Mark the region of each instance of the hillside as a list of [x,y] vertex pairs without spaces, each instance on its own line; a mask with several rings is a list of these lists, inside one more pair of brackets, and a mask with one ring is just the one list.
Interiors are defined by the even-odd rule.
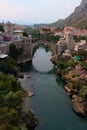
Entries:
[[87,0],[82,0],[80,5],[77,7],[76,7],[74,11],[70,16],[63,20],[59,20],[54,23],[50,24],[50,26],[64,27],[65,26],[72,26],[76,27],[87,28]]

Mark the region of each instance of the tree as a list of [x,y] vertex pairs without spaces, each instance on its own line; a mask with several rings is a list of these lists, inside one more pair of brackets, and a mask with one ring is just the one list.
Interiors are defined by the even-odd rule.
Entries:
[[3,25],[0,25],[0,31],[4,32],[4,30]]
[[6,74],[8,74],[8,73],[16,75],[19,70],[20,70],[17,64],[16,60],[13,60],[15,59],[8,57],[10,58],[6,58],[8,59],[2,61],[0,64],[0,71]]
[[[6,124],[13,126],[12,127],[10,128],[14,127],[14,128],[14,130],[17,130],[15,126],[18,124],[21,117],[22,110],[23,100],[23,99],[26,94],[26,92],[21,88],[20,83],[13,77],[15,76],[9,75],[11,74],[6,75],[0,72],[0,129],[3,128],[2,130],[4,130],[3,126],[2,128],[3,124],[7,125]],[[10,129],[9,127],[8,129]]]
[[87,100],[87,86],[83,86],[80,91],[79,95],[83,98]]
[[19,130],[19,128],[18,128],[13,125],[8,124],[4,123],[0,125],[0,130]]
[[78,55],[80,56],[82,60],[87,59],[87,51],[86,51],[82,49],[78,51]]
[[23,53],[23,48],[16,48],[15,44],[11,44],[9,50],[9,56],[16,60],[17,60],[19,56]]
[[67,63],[68,66],[71,67],[75,67],[76,63],[77,64],[74,60],[75,59],[70,59]]
[[28,37],[28,33],[24,31],[23,34],[23,36]]
[[80,36],[74,35],[74,38],[75,42],[78,42],[82,40],[86,40],[87,38],[86,36]]

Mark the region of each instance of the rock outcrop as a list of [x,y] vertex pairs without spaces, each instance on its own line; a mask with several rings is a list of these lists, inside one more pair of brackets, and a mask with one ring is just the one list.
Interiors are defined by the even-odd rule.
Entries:
[[72,103],[72,107],[75,113],[77,113],[79,116],[84,117],[86,116],[85,106],[85,102],[78,96],[77,95],[73,95]]
[[81,28],[84,27],[82,28],[87,27],[87,0],[82,0],[80,5],[77,7],[76,7],[74,11],[70,16],[63,20],[60,20],[50,25],[53,26],[61,27],[68,26],[81,27]]

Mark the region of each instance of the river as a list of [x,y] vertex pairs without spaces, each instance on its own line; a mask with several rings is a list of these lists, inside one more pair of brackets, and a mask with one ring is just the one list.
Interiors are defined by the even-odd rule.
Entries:
[[[79,117],[72,111],[72,107],[71,102],[69,97],[66,93],[63,87],[64,87],[64,83],[63,82],[60,78],[54,71],[54,67],[51,61],[50,60],[51,56],[51,52],[50,51],[46,51],[45,49],[40,47],[35,53],[34,56],[33,60],[31,65],[27,65],[24,70],[25,71],[24,78],[25,79],[20,79],[22,85],[27,91],[31,91],[34,92],[34,96],[26,99],[25,105],[24,108],[26,111],[33,108],[34,112],[39,119],[39,124],[36,128],[35,130],[87,130],[87,121]],[[31,75],[31,79],[30,77]]]

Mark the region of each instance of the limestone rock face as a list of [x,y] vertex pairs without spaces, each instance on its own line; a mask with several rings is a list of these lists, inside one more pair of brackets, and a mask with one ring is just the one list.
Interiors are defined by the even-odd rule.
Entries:
[[80,100],[80,97],[79,97],[75,95],[73,95],[72,103],[72,107],[75,113],[76,113],[80,116],[85,117],[86,116],[85,107],[85,102]]
[[61,23],[60,20],[52,24],[53,25],[58,26],[56,27],[60,27],[61,25],[61,27],[66,26],[82,27],[85,28],[83,27],[87,27],[87,0],[82,0],[79,6],[75,8],[74,12],[71,14],[69,14],[71,15],[66,18],[67,19],[61,20]]
[[28,96],[30,97],[34,96],[34,93],[32,92],[28,92]]

